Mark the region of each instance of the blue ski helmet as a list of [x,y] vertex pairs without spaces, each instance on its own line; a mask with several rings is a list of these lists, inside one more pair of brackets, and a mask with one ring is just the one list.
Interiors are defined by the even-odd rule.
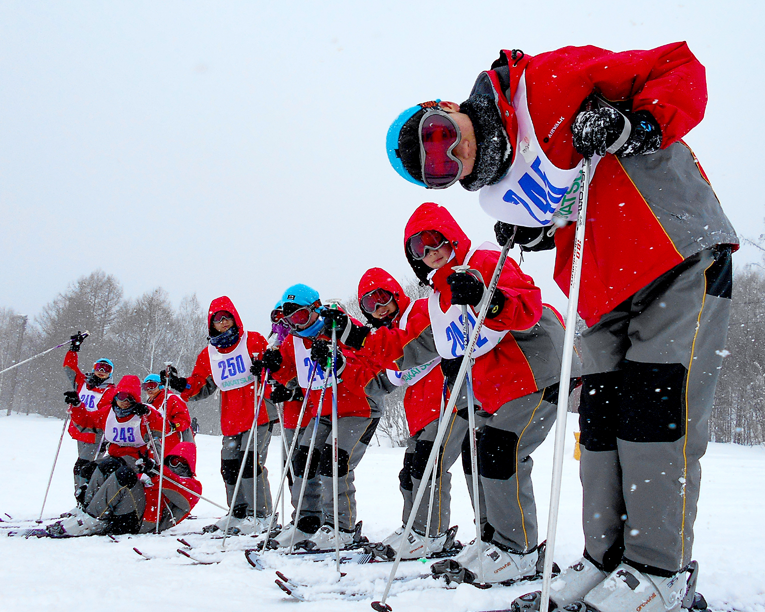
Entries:
[[148,375],[144,378],[143,383],[151,382],[155,382],[159,385],[159,389],[164,389],[164,385],[162,384],[161,383],[161,379],[159,375],[157,374],[152,374],[154,373]]
[[288,288],[283,294],[278,306],[282,306],[288,302],[297,304],[301,306],[308,306],[320,300],[319,294],[315,289],[303,284],[297,284]]
[[440,99],[434,101],[421,103],[407,109],[400,114],[392,123],[387,133],[386,142],[386,148],[389,161],[396,172],[402,177],[408,181],[417,185],[427,188],[427,185],[421,180],[412,176],[405,167],[401,157],[400,146],[401,132],[404,127],[414,116],[428,108],[431,108],[442,101]]

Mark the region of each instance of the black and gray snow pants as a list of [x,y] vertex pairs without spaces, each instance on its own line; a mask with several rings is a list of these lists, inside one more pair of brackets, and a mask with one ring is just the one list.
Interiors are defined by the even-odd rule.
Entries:
[[726,340],[731,300],[732,272],[730,248],[722,247],[699,252],[657,279],[612,310],[582,335],[584,371],[580,418],[582,453],[580,472],[583,489],[583,521],[586,555],[609,572],[623,559],[651,574],[667,575],[678,571],[690,561],[701,474],[699,461],[707,447],[709,418]]
[[83,501],[87,513],[96,518],[109,521],[109,533],[117,534],[126,533],[139,533],[146,504],[143,484],[139,479],[135,469],[136,458],[127,457],[108,457],[98,462],[88,484]]
[[[302,530],[310,533],[316,530],[323,524],[334,524],[332,462],[331,417],[322,416],[319,420],[315,444],[307,477],[306,489],[297,525]],[[355,494],[354,471],[363,457],[379,422],[379,418],[349,417],[340,417],[338,421],[338,521],[340,529],[348,531],[353,529],[357,520]],[[293,462],[293,467],[296,478],[293,483],[291,493],[294,500],[298,499],[302,484],[315,422],[314,417],[304,429]]]
[[[221,473],[226,487],[227,501],[234,517],[239,519],[253,515],[253,504],[257,503],[256,516],[261,518],[269,516],[272,512],[272,501],[267,469],[265,465],[274,422],[269,423],[257,426],[257,500],[255,500],[254,459],[254,441],[250,443],[246,459],[245,452],[250,434],[249,430],[236,435],[223,437],[221,456]],[[243,461],[244,469],[236,500],[232,498]]]

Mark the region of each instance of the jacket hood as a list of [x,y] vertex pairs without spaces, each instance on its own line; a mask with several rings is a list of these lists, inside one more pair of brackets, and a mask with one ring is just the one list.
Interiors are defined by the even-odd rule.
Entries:
[[243,333],[243,328],[241,319],[238,312],[230,299],[226,296],[222,296],[212,300],[208,312],[208,334],[214,336],[216,332],[212,326],[212,319],[215,313],[222,311],[228,311],[234,316],[234,320],[240,335]]
[[470,249],[471,242],[447,209],[433,202],[427,202],[420,205],[414,212],[408,221],[405,228],[404,247],[406,258],[419,280],[424,284],[429,284],[428,275],[432,270],[421,261],[413,259],[409,253],[407,247],[408,240],[414,235],[425,230],[434,230],[440,232],[450,243],[454,251],[456,260],[455,265],[461,265]]
[[116,386],[115,395],[122,392],[127,392],[132,395],[136,402],[141,402],[141,383],[139,377],[134,375],[124,375]]
[[[390,324],[397,324],[402,315],[409,306],[411,300],[405,293],[399,282],[382,268],[371,268],[365,272],[359,282],[358,289],[358,301],[360,307],[361,298],[368,293],[376,289],[383,289],[392,294],[399,310]],[[362,312],[372,326],[378,327],[382,323],[361,308]]]
[[196,444],[189,442],[181,442],[173,447],[172,451],[168,453],[166,459],[173,456],[178,456],[185,460],[189,466],[193,474],[196,475],[196,465],[197,455]]

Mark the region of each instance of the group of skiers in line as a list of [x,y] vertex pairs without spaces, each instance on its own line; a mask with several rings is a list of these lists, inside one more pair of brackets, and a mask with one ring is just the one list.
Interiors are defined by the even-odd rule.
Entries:
[[[664,612],[688,605],[693,534],[707,424],[726,337],[732,285],[731,255],[739,242],[695,156],[681,138],[701,120],[706,102],[705,70],[683,42],[648,50],[615,53],[593,47],[570,47],[531,57],[518,50],[502,52],[462,104],[434,100],[407,109],[392,123],[386,143],[391,164],[404,179],[426,188],[445,188],[457,183],[478,194],[482,208],[498,220],[494,230],[500,246],[519,246],[522,252],[556,249],[555,280],[566,293],[574,257],[582,253],[582,278],[577,310],[589,328],[582,335],[582,364],[576,358],[570,377],[583,385],[580,415],[585,549],[582,558],[553,580],[552,606],[584,606],[600,612]],[[228,297],[213,299],[208,312],[209,341],[187,378],[170,368],[155,380],[187,401],[221,390],[222,472],[232,516],[225,517],[232,532],[257,534],[267,529],[273,510],[264,460],[274,423],[280,420],[286,437],[298,439],[291,463],[292,520],[271,542],[285,548],[305,539],[322,549],[353,545],[356,532],[354,471],[371,440],[391,389],[406,385],[404,405],[411,436],[400,476],[404,524],[415,511],[414,529],[406,541],[400,528],[384,541],[406,558],[430,555],[443,550],[449,525],[450,467],[470,444],[469,411],[475,410],[481,537],[466,546],[454,560],[489,583],[533,577],[540,553],[530,456],[553,427],[560,380],[564,332],[561,315],[544,303],[538,287],[511,257],[501,265],[495,291],[488,286],[502,255],[494,243],[473,244],[447,209],[429,201],[417,207],[404,227],[403,251],[417,278],[431,290],[427,297],[412,301],[382,268],[370,268],[359,281],[358,298],[367,325],[322,302],[318,292],[305,284],[288,286],[272,311],[273,346],[260,333],[246,330]],[[70,398],[73,427],[100,429],[109,444],[109,458],[92,465],[83,439],[78,478],[91,477],[80,500],[95,521],[124,514],[99,505],[100,491],[114,478],[113,486],[143,483],[146,465],[140,441],[130,442],[121,434],[127,422],[141,440],[171,421],[170,393],[165,417],[139,401],[137,378],[101,395],[100,404],[109,408],[97,423],[89,393],[103,384],[98,361],[92,377]],[[593,166],[583,248],[575,254],[576,195],[587,159]],[[465,316],[470,331],[482,306],[487,309],[466,383],[455,389],[465,348]],[[440,423],[447,423],[434,480],[423,478]],[[411,507],[418,487],[435,488],[432,503]],[[336,400],[339,451],[333,454],[331,413]],[[256,416],[257,383],[264,383],[265,398]],[[256,434],[255,452],[245,456],[250,431]],[[443,410],[452,392],[458,396],[453,412]],[[473,494],[472,471],[464,460],[469,492]],[[171,446],[170,459],[187,441]],[[135,530],[140,511],[127,520]],[[234,499],[240,470],[244,478]]]

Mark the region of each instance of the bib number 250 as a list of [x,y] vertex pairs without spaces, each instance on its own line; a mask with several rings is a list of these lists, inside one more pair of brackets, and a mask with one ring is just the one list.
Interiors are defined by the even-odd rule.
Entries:
[[218,366],[221,370],[220,375],[222,381],[232,377],[245,373],[246,369],[243,357],[240,354],[235,357],[229,357],[229,358],[218,362]]

